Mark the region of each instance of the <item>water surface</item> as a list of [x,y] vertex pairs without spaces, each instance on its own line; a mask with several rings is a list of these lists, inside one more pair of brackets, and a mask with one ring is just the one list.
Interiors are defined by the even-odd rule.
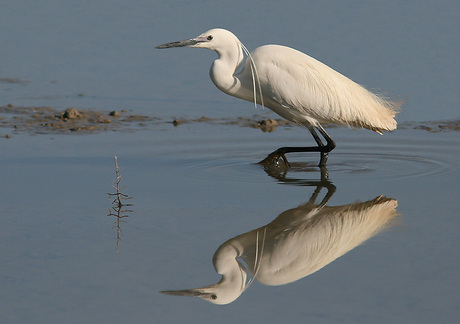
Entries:
[[[459,316],[459,256],[458,177],[460,170],[460,136],[455,127],[436,127],[458,121],[458,37],[456,33],[459,8],[457,1],[389,2],[378,4],[323,2],[276,3],[235,1],[230,4],[205,1],[157,3],[143,0],[115,4],[110,1],[87,2],[69,1],[6,1],[0,13],[2,56],[0,71],[0,106],[50,107],[59,113],[70,107],[101,112],[123,111],[121,119],[133,114],[146,119],[107,123],[105,128],[80,131],[50,129],[38,123],[28,129],[20,115],[2,114],[0,168],[0,261],[0,323],[106,323],[262,322],[327,323],[453,323]],[[312,140],[305,130],[287,125],[268,133],[252,127],[239,119],[277,118],[268,111],[256,110],[249,104],[223,95],[212,85],[207,72],[215,53],[189,49],[153,51],[157,44],[191,37],[217,25],[234,31],[249,49],[268,43],[288,44],[308,53],[361,83],[407,101],[399,117],[400,129],[381,136],[368,131],[339,128],[327,129],[338,145],[329,158],[327,187],[321,177],[316,154],[289,155],[293,168],[287,171],[269,172],[255,163],[280,146],[304,146]],[[216,250],[226,241],[264,227],[284,213],[307,204],[319,189],[315,202],[328,210],[384,199],[397,203],[396,214],[385,228],[310,275],[284,285],[271,286],[256,280],[230,304],[217,306],[197,298],[163,295],[158,291],[197,288],[218,282],[221,276],[215,272],[211,261]],[[132,197],[129,215],[122,224],[118,251],[115,217],[109,217],[115,176],[114,155],[120,165],[122,192]],[[174,127],[172,120],[195,120]],[[195,121],[204,116],[217,120]]]
[[[458,235],[459,225],[456,196],[458,185],[459,140],[456,131],[432,133],[420,130],[400,130],[383,137],[366,132],[339,128],[330,130],[339,145],[329,161],[329,181],[337,188],[326,204],[330,207],[368,201],[382,195],[397,201],[397,223],[313,274],[290,284],[272,287],[255,282],[234,302],[222,308],[194,298],[161,295],[158,290],[198,288],[220,280],[212,266],[212,257],[217,248],[227,240],[265,225],[282,213],[308,202],[321,179],[315,154],[292,156],[293,169],[280,176],[268,175],[263,168],[254,164],[273,148],[286,143],[301,144],[305,131],[286,127],[269,134],[247,127],[195,124],[148,131],[128,132],[111,132],[89,135],[16,135],[3,143],[1,191],[2,195],[2,272],[2,318],[5,322],[94,321],[133,321],[184,322],[192,316],[201,321],[219,317],[220,321],[286,319],[296,322],[302,316],[319,322],[342,321],[352,322],[362,318],[377,322],[429,322],[441,317],[446,323],[457,316],[458,291],[453,288],[458,279]],[[107,192],[113,192],[112,182],[115,178],[113,155],[118,156],[125,193],[133,197],[133,211],[122,225],[120,248],[116,254],[116,231],[112,227],[115,219],[106,216],[111,205]],[[324,188],[318,198],[318,204],[326,194]]]

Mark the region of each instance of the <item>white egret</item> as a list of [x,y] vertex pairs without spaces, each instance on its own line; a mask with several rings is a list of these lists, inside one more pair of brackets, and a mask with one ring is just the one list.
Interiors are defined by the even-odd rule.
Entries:
[[[213,257],[213,264],[217,273],[223,276],[218,283],[195,289],[160,291],[169,295],[198,297],[215,304],[228,304],[237,299],[249,286],[254,279],[265,285],[272,286],[288,284],[303,278],[319,270],[372,237],[391,224],[391,220],[396,216],[397,200],[381,196],[366,202],[330,207],[326,205],[328,196],[318,205],[314,201],[319,191],[316,191],[311,200],[302,206],[285,211],[270,223],[262,227],[240,235],[228,240],[218,248]],[[247,282],[247,272],[241,260],[247,265],[252,278]]]
[[[176,47],[189,47],[206,48],[217,52],[218,57],[211,66],[210,77],[218,89],[232,96],[267,107],[285,119],[307,127],[318,146],[312,147],[282,147],[272,153],[260,163],[276,162],[280,157],[288,164],[285,153],[294,152],[320,152],[321,157],[319,167],[325,166],[329,152],[337,146],[321,125],[321,123],[331,123],[369,129],[380,134],[384,131],[396,130],[397,124],[394,118],[401,104],[391,101],[369,91],[326,65],[303,53],[288,47],[277,45],[267,45],[259,47],[250,53],[232,32],[222,29],[212,29],[194,38],[165,44],[155,47],[161,49]],[[243,51],[248,55],[244,67],[240,72],[244,59]],[[326,142],[322,142],[316,130],[322,135]]]

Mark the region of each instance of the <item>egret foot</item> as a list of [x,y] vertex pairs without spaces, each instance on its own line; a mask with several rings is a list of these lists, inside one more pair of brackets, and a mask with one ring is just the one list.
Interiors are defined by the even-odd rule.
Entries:
[[266,158],[259,162],[257,163],[259,164],[268,167],[277,166],[275,167],[280,167],[284,166],[286,168],[290,168],[291,166],[286,157],[284,153],[278,153],[278,150],[269,154]]

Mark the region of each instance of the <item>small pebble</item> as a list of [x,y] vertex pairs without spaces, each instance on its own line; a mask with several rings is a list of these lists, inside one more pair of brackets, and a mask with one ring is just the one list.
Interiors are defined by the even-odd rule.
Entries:
[[73,119],[80,118],[80,114],[78,110],[74,108],[70,108],[66,109],[62,116],[63,118],[68,119]]
[[176,120],[172,120],[174,121],[172,122],[174,126],[177,126],[185,122],[185,120],[180,120],[174,119]]

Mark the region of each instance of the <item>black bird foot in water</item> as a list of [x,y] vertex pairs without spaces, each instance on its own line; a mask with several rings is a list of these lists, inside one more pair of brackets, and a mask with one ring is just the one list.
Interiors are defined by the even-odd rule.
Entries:
[[[275,167],[279,168],[281,167],[285,168],[289,168],[292,166],[291,165],[288,161],[285,155],[285,153],[279,152],[283,149],[279,149],[269,154],[266,158],[259,162],[257,163],[259,164],[268,167]],[[326,167],[326,165],[328,158],[328,152],[320,152],[320,161],[318,167],[322,168]],[[303,148],[298,148],[301,149]]]
[[266,158],[259,162],[257,163],[259,164],[268,167],[273,167],[271,166],[290,168],[291,166],[286,157],[284,153],[278,153],[274,152],[270,154],[266,157]]

